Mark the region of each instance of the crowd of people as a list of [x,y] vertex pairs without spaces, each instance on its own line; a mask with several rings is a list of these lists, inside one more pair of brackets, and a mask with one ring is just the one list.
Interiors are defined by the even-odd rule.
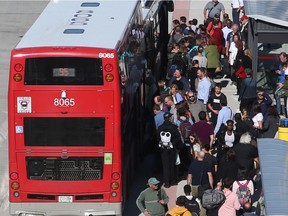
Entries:
[[[257,88],[255,76],[253,77],[251,52],[248,46],[248,23],[249,19],[244,13],[243,1],[231,1],[233,21],[228,16],[223,5],[217,0],[211,0],[204,8],[204,23],[198,25],[198,19],[189,20],[187,25],[186,17],[182,16],[179,20],[173,20],[173,29],[170,34],[167,76],[165,80],[158,81],[158,91],[154,98],[153,110],[156,130],[158,154],[162,162],[162,196],[159,197],[159,181],[155,178],[149,179],[148,183],[149,187],[141,193],[137,200],[137,205],[144,215],[202,215],[218,215],[223,216],[246,215],[266,215],[263,203],[263,193],[253,196],[255,184],[261,181],[258,157],[257,138],[274,138],[277,133],[280,113],[284,115],[279,100],[279,94],[275,94],[276,106],[272,105],[273,100],[264,88]],[[201,204],[202,195],[198,188],[222,190],[226,198],[222,205],[214,209],[205,209]],[[222,91],[221,83],[217,83],[217,76],[229,78],[237,87],[237,92],[240,108],[235,111],[230,107],[226,96]],[[177,198],[175,207],[166,213],[165,206],[169,200],[164,189],[178,184],[183,178],[187,181],[183,195]],[[279,70],[275,72],[280,76],[277,85],[277,90],[286,86],[284,93],[288,91],[288,81],[285,85],[285,72],[287,68],[287,60],[286,53],[281,53]],[[251,208],[253,203],[255,208],[258,203],[258,210]],[[189,203],[194,206],[193,210],[189,209]]]

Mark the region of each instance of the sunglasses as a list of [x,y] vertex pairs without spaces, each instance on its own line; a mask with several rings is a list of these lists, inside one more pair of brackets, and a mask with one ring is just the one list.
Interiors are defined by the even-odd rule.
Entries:
[[188,96],[188,98],[194,98],[196,96]]

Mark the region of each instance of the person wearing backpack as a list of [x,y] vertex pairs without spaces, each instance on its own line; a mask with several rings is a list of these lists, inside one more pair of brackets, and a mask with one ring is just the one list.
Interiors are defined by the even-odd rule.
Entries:
[[190,185],[185,185],[183,189],[184,189],[184,191],[186,198],[185,208],[188,209],[191,213],[192,214],[193,212],[193,215],[200,215],[200,201],[199,199],[192,196],[191,194],[192,190]]
[[176,201],[176,206],[167,213],[166,216],[192,216],[191,212],[186,208],[185,209],[186,197],[182,195],[183,196],[179,196]]
[[228,178],[225,178],[223,181],[223,191],[226,198],[225,201],[221,207],[219,208],[218,213],[219,216],[236,216],[236,211],[240,209],[241,206],[239,202],[237,194],[232,191],[231,190],[233,182],[233,180]]
[[251,197],[254,193],[254,185],[252,180],[248,180],[247,174],[247,170],[242,168],[243,169],[239,169],[238,175],[238,179],[233,183],[232,191],[236,193],[237,195],[242,209],[246,202],[251,202]]
[[180,164],[179,170],[180,172],[180,176],[185,176],[185,177],[192,160],[191,153],[191,147],[189,137],[191,133],[191,130],[193,122],[191,118],[188,117],[188,112],[185,106],[182,106],[177,109],[178,115],[178,119],[176,123],[180,132],[182,139],[183,143],[184,143],[183,147],[180,151],[179,154],[181,163]]
[[176,165],[177,151],[179,151],[183,146],[183,142],[182,142],[180,133],[177,126],[173,123],[171,117],[174,115],[170,113],[165,113],[164,116],[164,123],[158,127],[157,133],[157,137],[159,142],[159,146],[161,154],[161,157],[163,169],[163,177],[164,187],[168,188],[172,185],[176,185],[177,183],[177,169]]

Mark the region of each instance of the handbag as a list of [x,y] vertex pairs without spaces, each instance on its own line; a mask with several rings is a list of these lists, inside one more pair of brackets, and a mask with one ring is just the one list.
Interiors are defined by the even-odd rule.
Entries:
[[204,189],[205,190],[203,186],[202,185],[203,170],[203,166],[202,164],[200,176],[200,180],[199,185],[197,189],[198,194],[197,197],[201,199],[204,193]]
[[198,198],[200,198],[201,199],[203,195],[205,190],[203,186],[201,185],[199,185],[197,190],[198,192]]
[[176,160],[175,165],[180,165],[181,163],[180,157],[178,151],[176,154]]
[[235,73],[232,74],[230,79],[232,80],[230,81],[236,82],[238,77],[237,77]]
[[285,96],[286,91],[283,87],[282,85],[281,87],[276,89],[275,94],[276,97],[280,97],[280,98]]
[[[161,187],[158,191],[157,196],[160,201],[162,198],[161,191]],[[168,205],[166,204],[162,204],[162,205],[164,208],[165,213],[168,212],[169,208],[168,210]]]

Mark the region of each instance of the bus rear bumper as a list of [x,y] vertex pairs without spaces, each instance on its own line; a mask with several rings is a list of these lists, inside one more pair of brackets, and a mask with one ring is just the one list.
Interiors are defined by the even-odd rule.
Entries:
[[122,206],[121,203],[41,203],[10,203],[10,215],[17,216],[68,216],[66,215],[73,216],[97,216],[101,215],[106,216],[121,216],[121,210]]

